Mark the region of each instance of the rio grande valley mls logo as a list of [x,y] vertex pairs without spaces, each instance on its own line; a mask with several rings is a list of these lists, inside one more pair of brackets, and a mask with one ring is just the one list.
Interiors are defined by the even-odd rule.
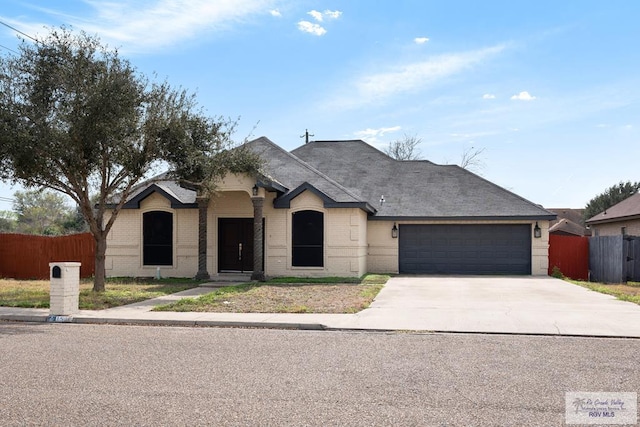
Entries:
[[614,392],[567,392],[565,395],[565,408],[566,424],[582,424],[617,425],[630,424],[635,425],[637,422],[637,392],[618,393]]

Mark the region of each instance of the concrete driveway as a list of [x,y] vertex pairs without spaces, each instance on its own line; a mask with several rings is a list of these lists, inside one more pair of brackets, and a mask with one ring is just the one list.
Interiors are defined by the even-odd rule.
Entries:
[[640,337],[640,306],[632,303],[620,301],[611,296],[598,293],[558,279],[546,277],[468,277],[434,276],[422,277],[393,277],[382,290],[370,308],[357,314],[357,323],[366,329],[382,329],[531,334],[554,334],[596,336]]

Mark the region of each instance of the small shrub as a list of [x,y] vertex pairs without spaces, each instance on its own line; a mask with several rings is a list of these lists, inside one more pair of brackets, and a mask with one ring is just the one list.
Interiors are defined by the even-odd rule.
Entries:
[[566,278],[565,277],[558,266],[554,266],[552,270],[551,276],[555,278],[562,279]]

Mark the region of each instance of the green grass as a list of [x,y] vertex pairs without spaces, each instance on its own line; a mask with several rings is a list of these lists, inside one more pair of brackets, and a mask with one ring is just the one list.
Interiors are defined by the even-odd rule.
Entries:
[[[82,280],[80,285],[79,308],[89,310],[99,310],[133,303],[170,294],[195,287],[201,282],[188,279],[162,279],[158,280],[134,278],[111,278],[106,281],[105,292],[97,293],[92,291],[93,284],[92,280]],[[39,280],[22,280],[0,279],[0,306],[27,308],[49,308],[49,281]]]
[[640,305],[640,282],[627,282],[627,284],[607,284],[587,282],[568,279],[565,280],[597,292],[614,296],[619,300],[631,302]]

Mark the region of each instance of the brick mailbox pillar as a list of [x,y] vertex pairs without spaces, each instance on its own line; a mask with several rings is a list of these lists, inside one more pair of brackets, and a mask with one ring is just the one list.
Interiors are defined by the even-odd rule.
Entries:
[[79,310],[79,280],[81,263],[77,262],[57,262],[49,264],[50,268],[50,316],[66,316],[75,313]]

